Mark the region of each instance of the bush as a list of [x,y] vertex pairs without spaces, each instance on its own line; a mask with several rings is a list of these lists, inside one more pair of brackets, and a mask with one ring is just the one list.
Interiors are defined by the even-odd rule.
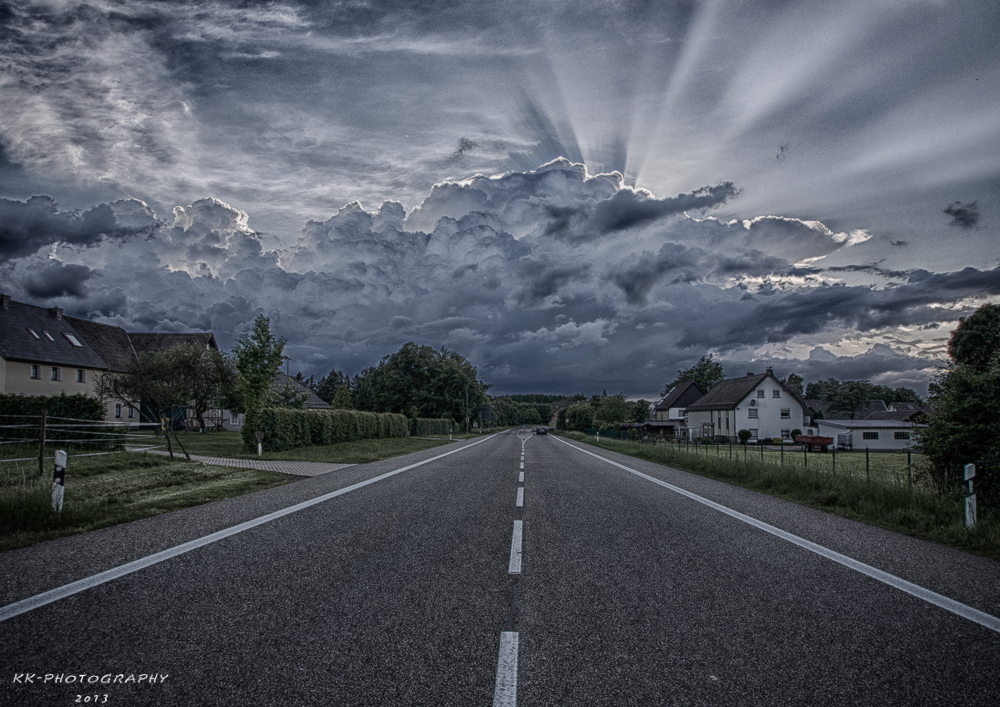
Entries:
[[443,435],[451,433],[454,425],[453,421],[447,418],[421,418],[412,418],[409,422],[410,434],[416,436],[439,435]]
[[[377,413],[343,409],[323,410],[306,410],[283,408],[265,408],[260,415],[260,429],[264,432],[262,443],[264,451],[282,451],[303,446],[335,444],[363,439],[402,437],[408,436],[408,422],[404,415],[388,413]],[[244,425],[242,437],[246,448],[256,449],[255,432]]]
[[748,429],[741,429],[737,433],[741,443],[746,444],[752,436]]
[[793,429],[790,434],[791,439],[794,440],[799,436],[803,434],[801,430],[799,429]]
[[639,441],[639,432],[634,428],[628,429],[627,438],[630,440],[635,441]]
[[774,437],[770,442],[774,445],[782,445],[784,440],[780,437]]

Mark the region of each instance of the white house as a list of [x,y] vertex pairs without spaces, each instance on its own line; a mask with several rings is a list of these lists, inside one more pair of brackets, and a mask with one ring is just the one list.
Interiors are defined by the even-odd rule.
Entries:
[[819,431],[819,435],[833,438],[838,448],[885,450],[903,450],[911,448],[914,429],[927,427],[903,420],[875,419],[853,420],[831,420],[821,419],[816,421]]
[[727,439],[731,441],[738,441],[738,430],[745,429],[751,433],[751,441],[778,437],[791,442],[793,429],[804,430],[809,426],[808,408],[799,394],[783,385],[773,374],[772,368],[762,374],[748,373],[746,377],[724,380],[713,387],[706,395],[687,407],[687,425],[691,436]]

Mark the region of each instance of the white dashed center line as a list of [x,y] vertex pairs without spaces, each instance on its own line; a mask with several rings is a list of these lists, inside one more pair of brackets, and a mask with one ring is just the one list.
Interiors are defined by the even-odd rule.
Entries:
[[523,507],[524,503],[524,488],[522,487],[517,488],[516,507]]
[[522,521],[514,520],[509,566],[509,574],[521,574],[522,538]]
[[493,707],[514,707],[516,703],[517,679],[518,648],[519,638],[518,633],[508,631],[501,634]]
[[522,470],[519,474],[519,483],[524,483],[525,478],[524,473]]

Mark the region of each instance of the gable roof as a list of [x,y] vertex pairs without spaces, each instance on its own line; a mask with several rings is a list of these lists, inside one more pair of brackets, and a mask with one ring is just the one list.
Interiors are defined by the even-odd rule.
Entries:
[[688,412],[699,411],[729,409],[733,409],[765,380],[769,378],[792,399],[804,407],[808,407],[798,392],[787,387],[776,378],[771,371],[761,374],[750,374],[741,378],[728,379],[720,382],[701,398],[686,407]]
[[776,381],[770,374],[766,373],[724,380],[714,386],[709,392],[692,404],[687,406],[688,412],[720,409],[733,409],[740,402],[764,380],[769,377]]
[[[13,301],[8,295],[0,295],[0,356],[5,359],[107,370],[123,371],[128,362],[136,359],[138,353],[163,351],[177,344],[194,343],[219,349],[213,333],[128,333],[119,327],[74,317],[64,317],[60,307],[45,308]],[[66,336],[73,337],[81,346],[75,346]]]
[[[5,297],[0,308],[0,356],[8,360],[17,360],[104,370],[107,364],[67,318],[62,318],[62,310],[58,308],[44,308],[12,301]],[[75,346],[66,336],[73,336],[81,346]],[[31,332],[37,333],[37,339]]]
[[922,417],[929,416],[929,410],[924,410],[917,408],[918,409],[877,412],[874,412],[863,418],[866,420],[900,420],[911,421]]
[[71,317],[66,317],[81,336],[81,340],[90,346],[101,358],[105,362],[106,367],[114,371],[123,371],[128,363],[135,359],[136,355],[127,333],[119,327]]
[[294,377],[279,372],[272,381],[271,386],[272,391],[279,392],[287,383],[298,387],[303,392],[308,393],[309,397],[304,402],[304,409],[331,409],[330,405],[321,399],[301,381]]
[[669,390],[664,398],[655,405],[655,409],[661,411],[671,408],[676,408],[685,407],[699,400],[705,395],[705,391],[694,381],[682,381]]

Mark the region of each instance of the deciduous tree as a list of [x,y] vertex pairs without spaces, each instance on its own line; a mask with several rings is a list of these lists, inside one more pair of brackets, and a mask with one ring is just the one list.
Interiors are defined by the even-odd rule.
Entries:
[[702,356],[696,364],[686,370],[678,370],[678,375],[676,379],[666,385],[662,393],[664,396],[677,384],[683,381],[690,380],[695,381],[706,392],[726,378],[722,362],[715,361],[713,353],[706,356]]

